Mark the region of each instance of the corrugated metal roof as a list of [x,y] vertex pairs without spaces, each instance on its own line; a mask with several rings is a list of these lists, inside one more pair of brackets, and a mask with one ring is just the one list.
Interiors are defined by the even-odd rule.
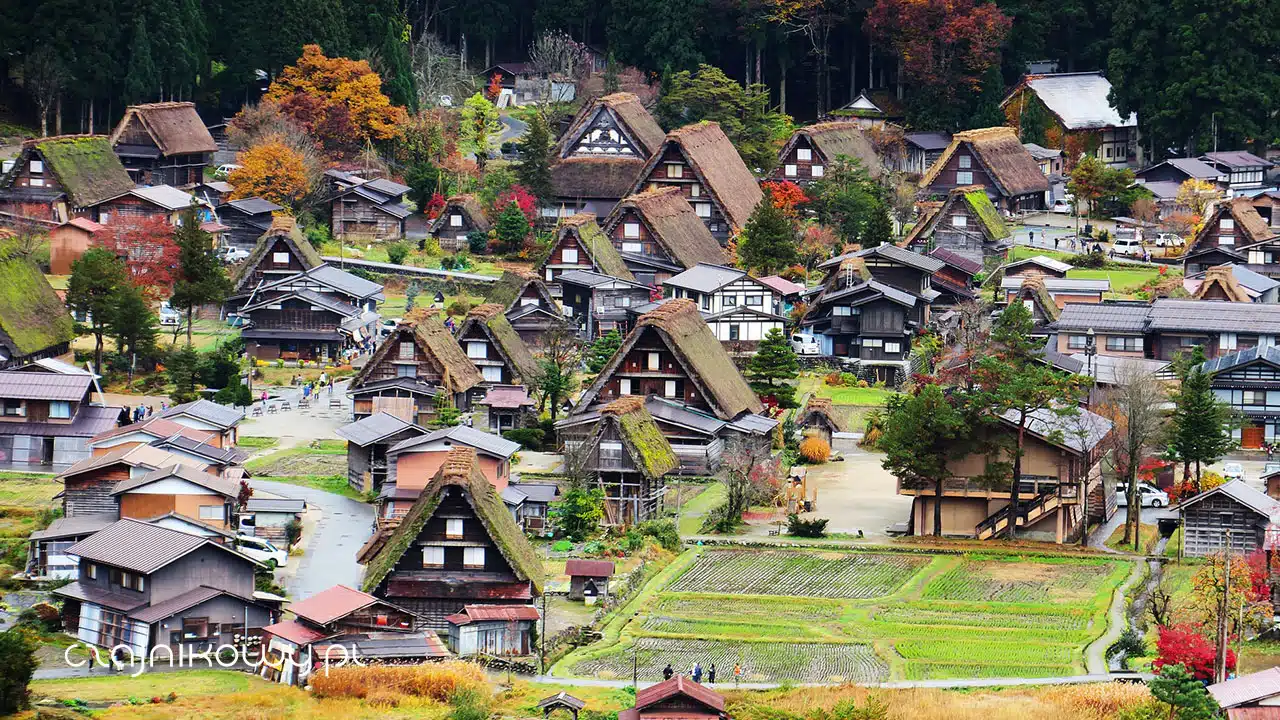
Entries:
[[1061,331],[1085,331],[1091,327],[1097,332],[1117,332],[1140,333],[1145,330],[1151,306],[1143,304],[1080,303],[1066,303],[1055,325]]
[[264,199],[259,197],[240,199],[224,203],[222,207],[230,207],[249,215],[269,214],[284,208]]
[[93,534],[114,522],[119,518],[113,513],[103,513],[101,514],[90,514],[59,518],[53,521],[46,529],[33,532],[28,537],[33,540],[61,538]]
[[79,409],[70,425],[48,422],[12,422],[0,423],[0,435],[30,435],[52,437],[79,437],[90,438],[116,426],[121,409],[120,407],[82,406]]
[[207,441],[212,439],[217,435],[213,432],[189,427],[161,417],[154,415],[144,421],[118,427],[106,432],[100,433],[93,438],[93,443],[110,438],[134,432],[143,432],[155,438],[166,438],[178,434],[199,441]]
[[329,588],[306,599],[289,604],[288,610],[299,617],[318,625],[325,625],[379,601],[377,597],[340,584]]
[[549,503],[554,501],[559,495],[559,486],[553,483],[513,483],[507,487],[517,489],[526,496],[526,501],[531,501],[537,503]]
[[179,463],[196,465],[201,469],[208,467],[204,464],[186,460],[159,448],[149,445],[135,445],[117,448],[103,454],[86,458],[74,464],[59,476],[63,479],[119,463],[124,463],[132,467],[143,467],[151,470]]
[[504,386],[491,388],[481,403],[492,408],[507,409],[514,409],[533,404],[527,392],[523,386]]
[[447,616],[446,620],[455,625],[465,625],[472,622],[495,621],[537,621],[540,617],[539,612],[535,607],[523,605],[466,605],[462,612]]
[[73,582],[65,586],[56,589],[51,592],[59,596],[78,600],[125,612],[132,610],[146,604],[146,600],[139,594],[125,591],[115,592],[92,585]]
[[1239,169],[1254,167],[1270,167],[1273,163],[1246,151],[1223,151],[1207,153],[1201,158],[1211,161],[1220,163],[1228,168]]
[[234,448],[222,448],[194,439],[181,432],[177,432],[170,436],[157,439],[149,444],[162,449],[179,449],[196,455],[204,459],[223,465],[239,464],[247,457],[247,452]]
[[745,276],[744,271],[729,267],[702,263],[698,264],[664,281],[663,285],[690,289],[704,293],[711,293]]
[[229,595],[243,601],[252,602],[228,592],[215,588],[202,585],[183,593],[160,602],[130,613],[130,617],[142,622],[158,622],[214,598],[224,595]]
[[301,499],[287,498],[265,498],[251,497],[245,505],[244,511],[270,513],[274,512],[285,513],[300,513],[306,511],[306,501]]
[[694,682],[689,678],[677,673],[675,677],[641,690],[636,694],[635,709],[641,711],[650,706],[676,695],[683,695],[693,699],[719,712],[723,712],[725,708],[725,699],[717,693]]
[[388,454],[409,450],[415,447],[439,440],[445,440],[447,444],[458,444],[467,446],[506,458],[510,457],[520,450],[521,445],[496,435],[460,425],[434,431],[420,437],[405,440],[390,448]]
[[[1043,409],[1027,414],[1027,431],[1048,442],[1081,452],[1087,452],[1097,446],[1113,428],[1112,423],[1106,419],[1087,410],[1078,409],[1079,417],[1071,417],[1063,416],[1051,410]],[[1001,419],[1016,426],[1018,421],[1018,411],[1010,410],[1000,415]]]
[[161,568],[207,544],[237,556],[254,565],[259,563],[219,544],[197,536],[131,519],[122,519],[70,547],[66,552],[84,559],[148,574]]
[[944,266],[944,262],[940,259],[917,253],[899,247],[890,243],[885,243],[878,246],[861,250],[851,254],[851,256],[864,258],[877,256],[930,273],[936,272]]
[[1059,117],[1067,129],[1094,129],[1108,127],[1134,127],[1138,124],[1136,114],[1131,114],[1126,118],[1121,117],[1108,98],[1112,85],[1100,72],[1082,72],[1032,76],[1027,80],[1027,84],[1048,109]]
[[383,292],[383,286],[379,284],[342,270],[326,263],[306,271],[303,275],[329,286],[358,298],[366,298],[378,295]]
[[186,208],[197,203],[196,198],[190,194],[168,185],[158,185],[156,186],[145,186],[134,189],[131,193],[168,210],[177,210]]
[[360,447],[364,447],[409,428],[417,428],[424,435],[426,430],[387,412],[379,412],[337,429],[334,434]]
[[1224,709],[1255,702],[1275,696],[1280,695],[1280,667],[1272,667],[1265,670],[1241,676],[1219,683],[1209,685],[1206,689],[1218,704]]
[[0,371],[0,398],[19,399],[43,399],[59,401],[82,401],[92,384],[92,377],[87,374],[65,374],[45,372]]
[[952,138],[949,133],[941,132],[914,132],[905,134],[904,139],[908,142],[926,151],[941,151],[946,149],[950,144]]
[[1280,347],[1274,346],[1256,346],[1233,353],[1217,357],[1202,364],[1202,369],[1207,373],[1218,373],[1260,359],[1280,367]]
[[1152,305],[1149,317],[1149,330],[1177,331],[1181,330],[1219,333],[1224,332],[1235,332],[1265,334],[1280,334],[1280,305],[1270,304],[1196,300],[1159,299]]
[[307,645],[326,638],[327,634],[293,620],[267,625],[263,629],[264,633],[269,633],[300,646]]
[[500,495],[504,503],[510,506],[518,506],[527,500],[527,495],[522,491],[513,485],[509,485],[503,489]]
[[186,415],[204,421],[222,428],[231,428],[240,422],[245,416],[244,411],[203,399],[195,401],[174,406],[162,413],[160,417],[171,419],[179,416]]
[[1180,508],[1184,509],[1216,494],[1222,494],[1227,496],[1267,518],[1272,518],[1280,514],[1280,502],[1260,491],[1255,489],[1242,480],[1233,480],[1217,487],[1203,492],[1181,503]]
[[976,274],[982,270],[982,263],[966,256],[944,247],[939,247],[931,251],[929,255],[971,275]]
[[1035,256],[1008,263],[1004,267],[1006,273],[1009,269],[1027,265],[1037,265],[1057,272],[1066,273],[1074,267],[1070,264],[1042,255]]

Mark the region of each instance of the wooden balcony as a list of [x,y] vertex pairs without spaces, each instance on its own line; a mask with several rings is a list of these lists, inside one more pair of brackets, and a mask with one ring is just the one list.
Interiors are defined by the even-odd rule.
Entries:
[[[989,500],[1006,500],[1011,499],[1009,483],[995,486],[981,484],[971,478],[950,478],[943,482],[943,497],[978,498]],[[1058,479],[1040,476],[1033,477],[1024,476],[1020,489],[1020,497],[1024,499],[1050,492],[1060,499],[1063,504],[1076,504],[1079,500],[1079,488],[1076,482],[1062,483]],[[900,478],[897,483],[898,495],[924,497],[931,497],[936,494],[934,485],[930,484],[926,487],[915,488],[905,486]],[[1090,479],[1088,491],[1092,491],[1101,480],[1100,475]]]

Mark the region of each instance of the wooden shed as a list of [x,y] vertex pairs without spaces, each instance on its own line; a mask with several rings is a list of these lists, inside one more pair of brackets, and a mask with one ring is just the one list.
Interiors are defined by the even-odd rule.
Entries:
[[1263,547],[1267,528],[1280,521],[1280,502],[1249,486],[1243,480],[1234,480],[1195,496],[1181,504],[1179,511],[1182,524],[1183,554],[1193,557],[1202,557],[1227,549],[1229,536],[1230,552],[1247,554]]
[[847,423],[834,409],[832,399],[816,397],[810,398],[798,419],[797,425],[804,429],[806,433],[813,432],[830,444],[834,433],[847,432]]
[[569,600],[585,600],[589,598],[607,597],[609,593],[609,580],[615,572],[615,566],[611,561],[601,560],[589,560],[571,559],[566,562],[566,572],[570,577],[570,589],[568,595]]

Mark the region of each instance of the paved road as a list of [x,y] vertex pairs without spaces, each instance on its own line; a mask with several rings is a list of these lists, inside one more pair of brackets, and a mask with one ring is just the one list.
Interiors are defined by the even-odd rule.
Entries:
[[332,265],[358,267],[385,273],[435,276],[453,279],[483,282],[497,282],[497,277],[437,269],[424,268],[412,266],[333,256],[326,256],[321,258]]
[[290,570],[281,574],[291,600],[295,601],[307,598],[336,584],[344,584],[358,589],[363,568],[356,561],[356,553],[371,535],[374,519],[374,512],[371,506],[349,498],[315,489],[286,484],[263,479],[255,479],[250,482],[254,489],[284,497],[305,499],[309,507],[318,510],[320,518],[313,528],[305,528],[303,532],[309,532],[303,556],[290,558]]
[[[1146,681],[1152,678],[1150,673],[1098,673],[1074,676],[1035,678],[985,678],[938,680],[884,682],[880,683],[851,683],[863,687],[893,689],[920,688],[972,688],[1018,686],[1067,685],[1109,682],[1117,680]],[[541,675],[528,678],[533,683],[574,686],[622,688],[632,686],[631,680],[609,680],[559,677]],[[719,690],[735,689],[762,690],[784,687],[784,683],[740,683],[724,682],[711,686]],[[851,684],[850,683],[785,683],[785,687],[819,687]],[[637,683],[641,689],[658,683],[649,681]]]
[[500,121],[503,126],[503,130],[499,140],[499,144],[507,142],[514,142],[524,135],[528,128],[528,124],[510,115],[500,115]]

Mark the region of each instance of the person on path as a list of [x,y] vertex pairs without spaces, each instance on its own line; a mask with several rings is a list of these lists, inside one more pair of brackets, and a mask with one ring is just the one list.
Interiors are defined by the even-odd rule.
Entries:
[[1053,241],[1054,243],[1054,250],[1057,251],[1059,247],[1059,238],[1055,237]]
[[743,675],[743,669],[739,663],[735,663],[734,670],[733,668],[735,686],[740,683],[741,679]]
[[670,663],[668,663],[662,672],[664,680],[670,680],[674,673],[673,669]]
[[261,394],[261,400],[264,405],[266,404],[268,399],[268,395],[267,391],[263,390]]
[[714,684],[716,677],[716,667],[713,662],[708,669],[708,684]]
[[334,379],[331,375],[328,380],[328,390],[331,396],[334,386]]
[[691,677],[695,683],[700,683],[702,678],[703,672],[701,665],[696,660],[691,672]]

